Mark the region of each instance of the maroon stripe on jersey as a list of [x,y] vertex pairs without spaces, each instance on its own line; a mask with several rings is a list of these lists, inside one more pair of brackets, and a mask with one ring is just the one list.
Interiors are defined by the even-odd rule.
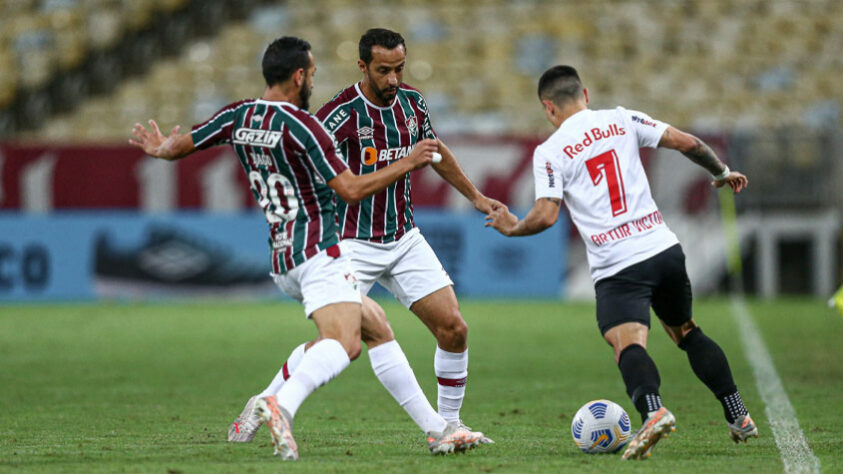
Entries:
[[452,387],[464,387],[468,378],[464,377],[459,379],[452,379],[437,377],[438,383],[440,385]]
[[[371,219],[371,236],[378,237],[383,235],[385,231],[386,209],[388,196],[386,190],[382,190],[373,196]],[[386,128],[382,111],[367,105],[370,117],[380,117],[379,124],[377,121],[375,125],[374,137],[376,145],[376,149],[385,151],[388,147],[388,140]],[[377,160],[375,170],[381,169],[389,165],[388,161],[381,162]]]
[[357,233],[358,218],[360,210],[360,205],[349,205],[346,209],[345,216],[346,218],[341,237],[344,238],[354,238]]
[[[400,132],[400,140],[401,146],[412,144],[412,138],[406,123],[407,118],[402,107],[398,102],[394,108],[393,106],[393,113]],[[396,103],[398,100],[396,97]]]
[[[406,177],[396,182],[395,193],[395,209],[397,217],[396,241],[404,234],[404,227],[406,224],[405,212],[404,211],[407,204],[404,194],[406,190],[407,181]],[[406,124],[407,119],[402,108],[399,103],[394,109],[396,122],[404,125],[397,128],[400,132],[401,146],[410,145],[415,145]],[[420,124],[417,124],[417,129],[420,129]]]
[[[400,238],[400,236],[407,232],[408,227],[410,229],[415,228],[414,215],[414,208],[413,204],[412,191],[411,180],[409,176],[407,176],[403,183],[407,190],[408,199],[406,199],[406,206],[409,210],[410,217],[409,218],[409,227],[405,225],[405,226],[400,228],[398,236],[395,238]],[[402,195],[402,199],[404,199],[404,195]]]
[[278,252],[273,248],[271,252],[272,259],[271,257],[273,273],[277,274],[281,274],[281,269]]
[[285,267],[287,271],[288,271],[295,267],[295,264],[292,258],[292,246],[287,247],[283,253],[283,258],[285,263]]
[[[347,145],[346,149],[347,153],[346,159],[351,170],[357,175],[362,175],[363,166],[361,145],[359,141],[352,138],[346,140]],[[343,228],[340,230],[341,238],[354,238],[357,234],[358,218],[361,206],[357,205],[347,205],[344,215],[345,219]],[[359,115],[355,110],[355,126],[360,129]],[[343,136],[353,137],[357,134],[353,132]]]

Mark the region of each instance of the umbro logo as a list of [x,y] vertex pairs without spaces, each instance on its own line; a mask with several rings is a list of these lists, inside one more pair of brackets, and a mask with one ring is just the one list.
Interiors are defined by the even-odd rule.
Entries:
[[365,126],[358,129],[357,133],[360,140],[373,140],[374,129],[371,127]]

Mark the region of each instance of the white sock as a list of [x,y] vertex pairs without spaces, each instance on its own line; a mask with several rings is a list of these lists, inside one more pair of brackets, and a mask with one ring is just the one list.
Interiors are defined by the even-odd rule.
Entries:
[[277,394],[280,389],[296,369],[300,363],[305,352],[306,343],[303,343],[294,349],[288,357],[284,364],[268,386],[258,396],[260,398]]
[[434,359],[434,367],[438,382],[438,412],[447,422],[458,421],[460,410],[464,397],[468,363],[468,350],[461,353],[454,353],[445,351],[437,347]]
[[294,417],[296,412],[305,399],[314,391],[341,373],[349,365],[350,360],[345,350],[340,342],[334,339],[325,339],[318,342],[305,352],[297,369],[283,385],[276,396],[278,404],[287,410],[291,417]]
[[422,391],[405,355],[397,341],[393,340],[368,350],[373,371],[382,384],[425,434],[432,431],[442,432],[448,424],[433,408]]

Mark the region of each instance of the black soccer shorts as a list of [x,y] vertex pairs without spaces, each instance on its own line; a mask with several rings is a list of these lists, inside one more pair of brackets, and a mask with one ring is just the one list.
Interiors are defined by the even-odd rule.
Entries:
[[650,308],[652,307],[656,315],[669,326],[680,326],[691,319],[692,293],[685,266],[685,256],[679,243],[656,255],[626,268],[614,275],[600,280],[595,284],[597,321],[601,334],[620,324],[628,322],[639,322],[650,327]]

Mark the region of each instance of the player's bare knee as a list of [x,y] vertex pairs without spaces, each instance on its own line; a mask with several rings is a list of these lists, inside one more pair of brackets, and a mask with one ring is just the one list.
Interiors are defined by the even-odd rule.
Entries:
[[637,345],[646,348],[648,332],[649,328],[645,325],[637,322],[628,322],[610,328],[604,334],[604,340],[612,346],[616,362],[618,361],[621,353],[630,346]]
[[352,361],[359,357],[362,351],[360,339],[358,336],[355,340],[351,341],[352,340],[342,341],[343,348],[344,347],[349,358]]
[[394,339],[394,334],[383,310],[380,306],[373,302],[370,304],[364,304],[361,328],[361,338],[370,348],[390,341]]
[[380,345],[395,339],[393,332],[390,325],[388,323],[384,324],[380,324],[372,327],[363,326],[361,333],[361,338],[366,345],[370,348]]
[[679,326],[672,326],[664,325],[666,331],[670,337],[677,346],[681,346],[682,342],[685,338],[689,334],[698,327],[693,319],[692,319]]
[[465,351],[467,341],[468,327],[458,310],[455,315],[447,319],[447,321],[437,327],[435,331],[435,334],[439,347],[446,351],[457,352]]
[[355,359],[361,354],[361,331],[359,327],[346,327],[339,335],[338,339],[345,349],[350,361]]

